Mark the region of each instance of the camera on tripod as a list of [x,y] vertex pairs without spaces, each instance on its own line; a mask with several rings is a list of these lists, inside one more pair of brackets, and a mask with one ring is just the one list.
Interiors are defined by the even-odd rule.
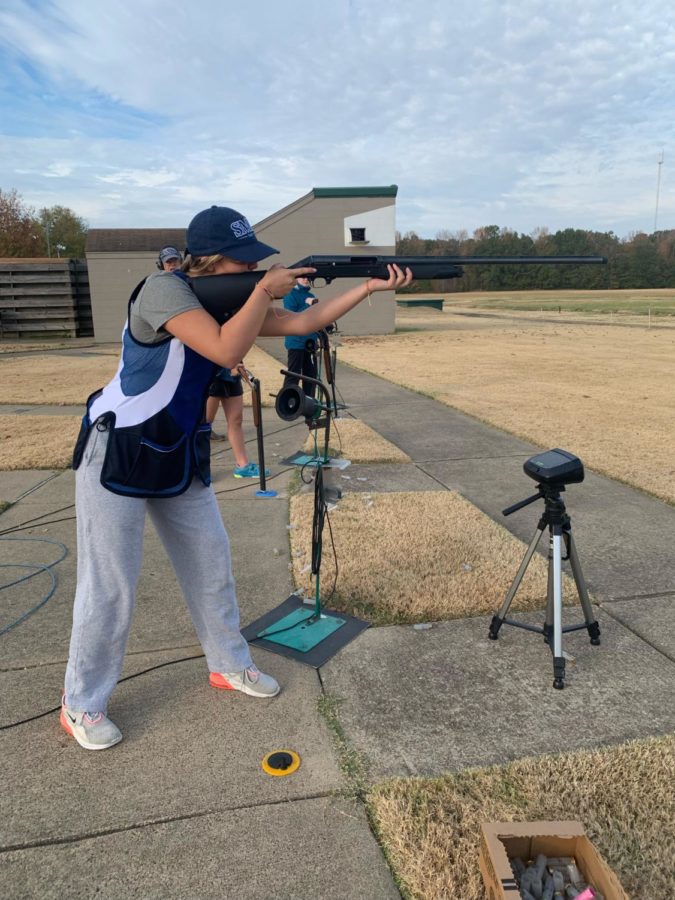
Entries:
[[583,482],[585,476],[583,464],[579,458],[564,450],[555,448],[532,457],[525,462],[523,467],[525,474],[545,487],[551,489],[564,489],[564,485]]
[[[553,686],[557,689],[564,689],[566,656],[562,646],[563,633],[587,629],[591,644],[600,645],[600,627],[595,618],[572,533],[571,522],[561,495],[567,484],[579,483],[584,480],[584,466],[579,458],[565,450],[554,448],[531,457],[523,465],[524,473],[538,483],[537,493],[503,510],[505,517],[539,500],[543,500],[545,507],[533,537],[502,605],[491,621],[488,637],[496,642],[503,624],[542,634],[552,653],[554,674]],[[542,535],[547,528],[549,533],[548,572],[545,621],[542,627],[508,618],[508,611]],[[562,627],[562,561],[569,561],[584,616],[584,623]]]

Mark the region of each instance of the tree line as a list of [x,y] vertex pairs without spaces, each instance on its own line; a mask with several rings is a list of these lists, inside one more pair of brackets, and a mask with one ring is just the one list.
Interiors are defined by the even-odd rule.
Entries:
[[59,205],[37,211],[26,205],[16,190],[4,191],[0,188],[0,258],[9,257],[61,257],[84,258],[87,223],[70,209]]
[[[639,232],[622,239],[613,233],[570,228],[553,232],[541,227],[528,236],[494,224],[475,230],[471,236],[465,231],[439,231],[435,238],[422,238],[413,231],[396,234],[396,254],[404,256],[602,256],[608,259],[607,265],[513,265],[465,266],[463,278],[443,281],[416,281],[407,290],[411,292],[438,292],[569,289],[675,288],[675,230],[660,231],[650,234]],[[56,206],[36,211],[25,204],[16,190],[4,191],[0,188],[0,257],[63,257],[84,258],[88,224],[68,207]]]
[[440,231],[434,239],[421,238],[414,232],[396,233],[396,255],[467,256],[602,256],[608,259],[607,265],[513,265],[465,266],[463,278],[444,281],[416,281],[407,290],[411,292],[512,291],[559,289],[610,289],[665,288],[675,287],[675,230],[660,231],[650,234],[639,232],[622,240],[613,233],[569,228],[551,233],[545,228],[537,229],[532,235],[520,234],[513,230],[493,225],[477,229],[471,237],[464,231],[454,232]]

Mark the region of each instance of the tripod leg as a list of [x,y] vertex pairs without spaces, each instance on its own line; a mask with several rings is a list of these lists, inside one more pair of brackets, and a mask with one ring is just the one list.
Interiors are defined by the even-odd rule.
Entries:
[[600,628],[599,624],[595,618],[582,571],[574,540],[570,529],[568,532],[569,546],[568,552],[569,554],[570,564],[583,611],[591,644],[596,645],[600,645]]
[[553,545],[552,532],[550,532],[549,539],[548,564],[547,581],[547,601],[545,622],[543,627],[544,641],[550,646],[553,632],[553,607],[554,601],[553,578]]
[[554,524],[552,540],[553,548],[553,644],[552,648],[553,654],[554,678],[553,687],[557,689],[564,689],[565,667],[565,661],[562,648],[562,530],[560,525]]
[[507,614],[511,603],[515,595],[538,544],[545,526],[541,521],[538,526],[522,561],[519,569],[508,591],[504,601],[499,611],[492,619],[489,629],[489,638],[493,640],[497,640],[499,631]]

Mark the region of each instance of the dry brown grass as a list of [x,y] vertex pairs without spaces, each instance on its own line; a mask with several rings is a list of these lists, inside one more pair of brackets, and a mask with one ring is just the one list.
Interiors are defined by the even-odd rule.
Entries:
[[675,833],[671,790],[675,773],[675,739],[671,736],[607,748],[517,761],[506,766],[472,770],[433,779],[393,779],[373,788],[368,797],[369,810],[392,867],[413,899],[428,900],[455,897],[465,900],[481,900],[485,896],[478,866],[481,821],[581,820],[592,840],[632,897],[675,898],[675,870],[672,864]]
[[20,356],[0,359],[0,403],[27,405],[63,405],[84,404],[89,395],[110,380],[118,367],[118,354],[111,350],[106,353],[77,357],[46,353],[42,355]]
[[65,468],[70,465],[74,446],[81,420],[79,416],[36,416],[24,415],[0,415],[0,471],[31,469],[56,469]]
[[[339,565],[339,577],[335,594],[329,605],[377,624],[451,619],[492,613],[500,606],[524,555],[525,545],[455,492],[443,491],[364,494],[348,493],[329,517]],[[302,570],[310,563],[313,495],[303,494],[291,497],[290,518],[295,585],[313,594],[309,573]],[[535,554],[511,607],[520,610],[541,608],[546,602],[547,564],[543,558]],[[324,529],[321,575],[323,597],[328,595],[333,583],[335,569],[328,525]],[[566,599],[577,599],[571,581],[565,580]]]
[[[28,405],[40,404],[59,405],[84,404],[89,395],[107,383],[116,371],[119,361],[119,347],[106,347],[95,354],[79,357],[54,354],[9,357],[0,360],[0,403]],[[260,380],[263,407],[274,405],[274,399],[269,397],[270,392],[276,393],[283,383],[283,377],[279,374],[281,366],[272,356],[254,346],[246,357],[246,364],[252,374]],[[251,404],[251,392],[245,388],[244,401],[247,406]]]
[[71,346],[71,342],[67,340],[61,341],[37,342],[24,341],[10,342],[0,340],[0,354],[9,353],[43,351],[58,349],[62,349]]
[[[334,420],[331,426],[331,445],[336,447],[339,451],[340,456],[354,463],[411,463],[410,457],[392,443],[388,441],[360,420],[348,418]],[[315,446],[315,437],[309,433],[303,449],[308,453],[314,452]],[[319,440],[319,450],[323,450],[323,444]]]
[[675,330],[538,323],[508,324],[463,319],[456,327],[416,334],[344,339],[340,357],[348,363],[414,389],[541,446],[561,446],[579,455],[588,467],[637,486],[671,502],[675,502],[675,462],[671,448],[675,431]]

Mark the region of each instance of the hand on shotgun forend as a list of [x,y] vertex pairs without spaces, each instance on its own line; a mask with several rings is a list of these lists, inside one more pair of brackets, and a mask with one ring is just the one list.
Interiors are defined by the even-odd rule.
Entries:
[[373,293],[378,291],[393,290],[410,284],[413,279],[413,274],[410,268],[405,268],[405,273],[395,264],[388,264],[389,278],[385,279],[371,278],[366,283],[366,287],[369,293]]

